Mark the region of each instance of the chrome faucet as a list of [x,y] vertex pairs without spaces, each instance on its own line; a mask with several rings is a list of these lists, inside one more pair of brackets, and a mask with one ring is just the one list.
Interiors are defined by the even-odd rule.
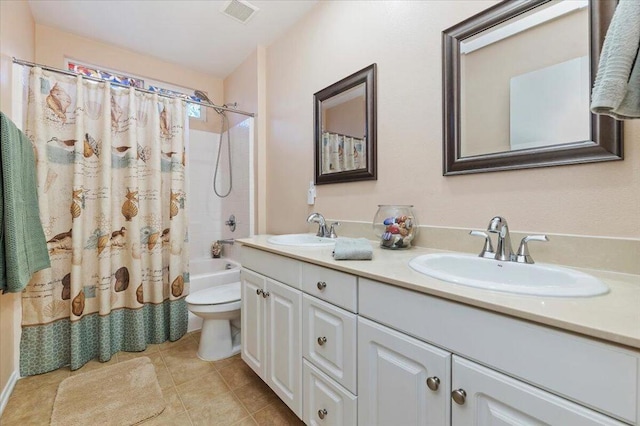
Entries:
[[495,260],[508,261],[515,261],[515,255],[512,248],[508,225],[506,219],[497,215],[496,217],[492,218],[488,226],[487,231],[491,233],[498,233],[497,245],[495,255]]
[[529,252],[527,243],[531,241],[550,241],[546,235],[530,235],[523,238],[516,254],[512,248],[508,225],[505,218],[497,216],[490,220],[487,230],[490,233],[494,233],[498,234],[497,247],[494,252],[489,234],[481,231],[471,231],[469,235],[478,236],[485,238],[485,245],[479,255],[480,257],[489,258],[501,261],[512,261],[520,263],[534,264],[534,261]]
[[319,225],[318,231],[316,235],[319,237],[330,237],[330,232],[326,226],[325,219],[322,214],[314,212],[309,215],[307,219],[307,223],[318,223]]

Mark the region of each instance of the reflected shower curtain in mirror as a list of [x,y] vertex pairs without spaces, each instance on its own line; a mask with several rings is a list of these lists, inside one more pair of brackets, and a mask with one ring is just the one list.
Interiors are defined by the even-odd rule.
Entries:
[[143,351],[147,344],[180,339],[187,331],[187,312],[185,298],[188,293],[187,219],[185,208],[185,161],[186,115],[183,101],[142,92],[33,68],[29,80],[26,133],[34,144],[36,152],[39,205],[52,267],[35,274],[22,296],[23,309],[20,370],[23,376],[44,373],[68,364],[74,371],[93,358],[106,362],[117,351]]

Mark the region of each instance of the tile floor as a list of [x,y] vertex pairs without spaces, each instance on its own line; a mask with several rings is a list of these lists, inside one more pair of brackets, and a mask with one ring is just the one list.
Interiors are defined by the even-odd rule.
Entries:
[[199,332],[188,334],[178,341],[149,346],[146,351],[137,353],[119,352],[107,363],[92,361],[79,370],[71,372],[68,367],[48,373],[19,380],[0,419],[1,426],[48,425],[58,384],[67,377],[141,356],[148,356],[156,367],[157,377],[167,404],[163,414],[140,424],[146,426],[169,425],[173,426],[228,425],[246,426],[253,425],[304,425],[254,372],[238,356],[215,362],[205,362],[196,357]]

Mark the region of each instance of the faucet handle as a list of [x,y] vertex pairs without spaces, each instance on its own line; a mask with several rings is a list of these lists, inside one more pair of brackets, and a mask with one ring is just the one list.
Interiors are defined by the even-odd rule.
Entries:
[[493,248],[490,236],[487,232],[473,230],[468,233],[472,236],[485,237],[485,243],[483,248],[479,255],[479,257],[495,259],[495,252]]
[[548,237],[545,235],[531,235],[523,238],[518,249],[515,259],[516,262],[521,263],[533,264],[534,261],[528,250],[528,241],[540,241],[544,242],[549,241]]
[[338,237],[335,231],[334,227],[336,226],[340,226],[342,224],[339,222],[333,222],[331,225],[330,231],[329,234],[329,238],[336,238]]

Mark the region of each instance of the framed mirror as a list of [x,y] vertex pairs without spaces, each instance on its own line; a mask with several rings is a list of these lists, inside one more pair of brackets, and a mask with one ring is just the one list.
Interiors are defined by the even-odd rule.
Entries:
[[315,184],[323,184],[377,179],[376,163],[376,63],[361,70],[314,94]]
[[616,6],[617,0],[506,0],[444,31],[443,36],[443,175],[451,175],[616,160],[623,159],[622,123],[607,116],[591,114],[589,109],[590,93],[596,75],[600,53],[606,32]]

